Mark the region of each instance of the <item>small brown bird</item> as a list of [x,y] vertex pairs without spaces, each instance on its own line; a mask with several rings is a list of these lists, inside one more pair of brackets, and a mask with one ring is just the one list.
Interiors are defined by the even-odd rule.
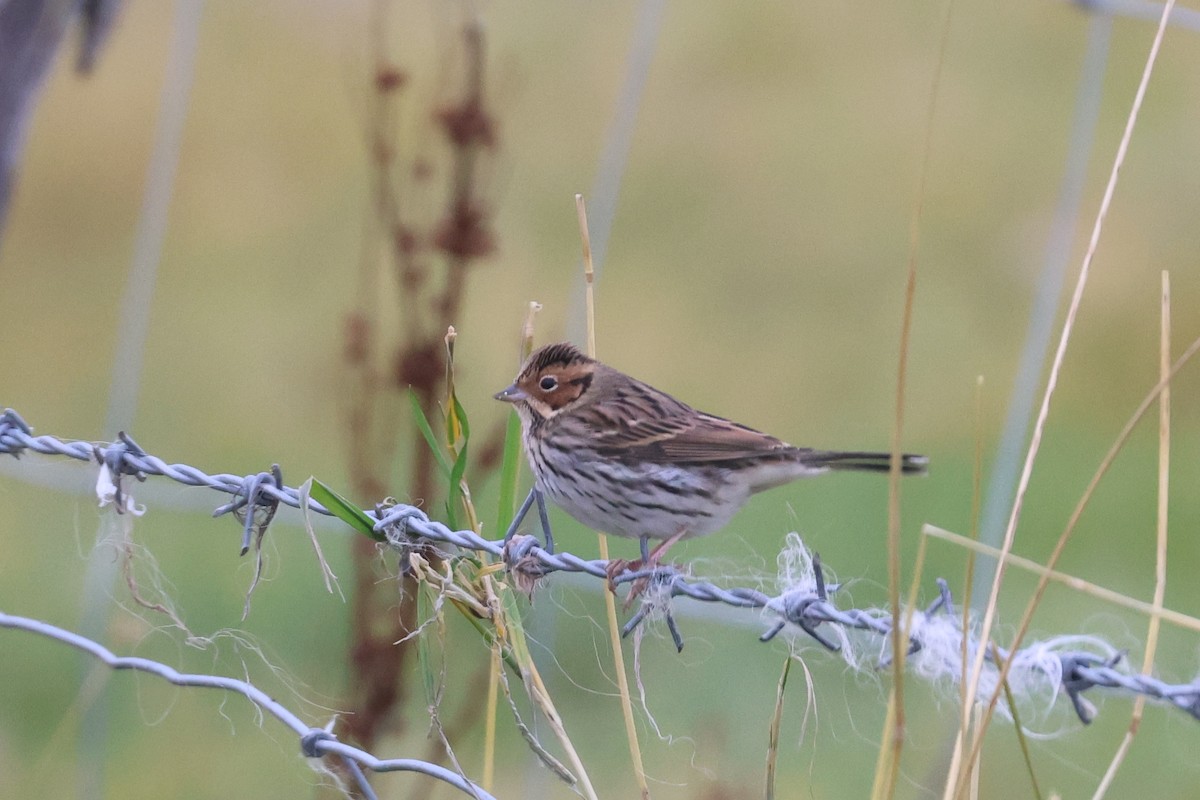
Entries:
[[[643,566],[656,565],[664,550],[679,539],[708,534],[725,526],[752,494],[805,477],[833,470],[889,471],[890,453],[826,451],[797,447],[745,426],[697,410],[652,387],[587,356],[567,342],[540,347],[523,365],[513,383],[494,397],[513,404],[522,421],[523,445],[537,485],[514,524],[514,528],[539,492],[581,522],[599,531],[642,540]],[[924,473],[928,459],[904,453],[900,461],[903,473]],[[650,554],[649,539],[663,542]]]

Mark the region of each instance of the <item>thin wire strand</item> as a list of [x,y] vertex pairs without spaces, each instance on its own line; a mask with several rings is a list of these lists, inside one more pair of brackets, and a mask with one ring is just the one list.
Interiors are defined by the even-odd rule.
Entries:
[[309,757],[336,756],[351,765],[350,773],[354,775],[364,796],[373,797],[373,792],[356,766],[360,765],[375,772],[407,771],[420,773],[444,782],[481,800],[494,800],[493,796],[456,773],[435,764],[415,759],[381,759],[368,752],[341,742],[329,731],[307,725],[289,709],[257,687],[246,681],[215,675],[182,673],[163,663],[140,657],[120,657],[93,640],[42,621],[0,612],[0,627],[25,631],[67,644],[91,655],[114,670],[132,670],[153,674],[177,686],[213,688],[240,694],[293,730],[298,736],[303,754]]

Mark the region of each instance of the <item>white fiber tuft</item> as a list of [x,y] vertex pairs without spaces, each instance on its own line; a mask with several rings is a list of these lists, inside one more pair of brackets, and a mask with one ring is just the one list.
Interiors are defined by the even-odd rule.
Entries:
[[[804,622],[826,641],[838,647],[838,654],[852,670],[865,676],[890,668],[891,648],[890,639],[891,611],[880,607],[838,609],[834,594],[821,601],[817,561],[796,533],[789,533],[778,557],[777,594],[764,609],[764,620],[772,629],[767,633],[785,636],[794,648],[820,646],[798,622]],[[1044,738],[1058,733],[1030,730],[1031,725],[1043,728],[1052,715],[1071,708],[1063,684],[1064,663],[1117,664],[1121,651],[1102,638],[1086,635],[1067,635],[1029,643],[1016,653],[1006,679],[1007,691],[1001,689],[995,711],[1011,721],[1015,712],[1008,704],[1008,694],[1017,706],[1017,716],[1028,734]],[[965,635],[961,608],[943,604],[909,611],[909,633],[913,646],[906,663],[907,671],[927,682],[948,699],[959,699],[964,675],[964,634],[967,669],[972,664],[980,644],[977,620],[969,616]],[[977,691],[977,702],[988,703],[999,687],[1000,668],[994,661],[1010,658],[1009,651],[990,645]],[[1079,695],[1080,712],[1089,716],[1095,712],[1090,701]],[[827,587],[835,586],[825,573],[824,582]]]

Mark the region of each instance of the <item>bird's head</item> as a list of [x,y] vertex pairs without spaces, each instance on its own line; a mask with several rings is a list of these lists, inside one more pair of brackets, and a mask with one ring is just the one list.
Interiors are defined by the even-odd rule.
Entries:
[[494,396],[498,400],[513,403],[523,418],[547,420],[568,409],[579,406],[586,400],[596,374],[597,362],[585,355],[570,343],[559,343],[545,346],[532,353],[511,385]]

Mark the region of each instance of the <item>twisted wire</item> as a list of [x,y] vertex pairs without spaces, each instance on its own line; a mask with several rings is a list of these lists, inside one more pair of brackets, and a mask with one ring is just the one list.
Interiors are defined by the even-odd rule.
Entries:
[[307,725],[297,715],[261,690],[248,682],[223,676],[182,673],[163,663],[140,657],[119,657],[95,641],[42,621],[0,612],[0,627],[27,631],[62,642],[89,654],[114,670],[128,669],[153,674],[177,686],[216,688],[242,695],[261,709],[274,716],[298,735],[302,753],[308,758],[319,758],[328,755],[340,758],[356,781],[363,796],[373,799],[375,795],[360,769],[360,765],[376,772],[405,771],[417,772],[444,782],[480,800],[495,800],[489,793],[457,773],[435,764],[415,759],[380,759],[368,752],[340,741],[329,731]]
[[[708,581],[690,579],[672,564],[622,573],[610,579],[607,560],[581,558],[568,552],[556,553],[542,547],[533,536],[520,535],[498,540],[485,539],[472,530],[453,530],[411,505],[398,504],[364,512],[374,521],[374,529],[401,553],[429,542],[487,554],[502,561],[513,572],[532,581],[555,572],[582,573],[617,585],[642,582],[647,599],[622,630],[627,635],[655,612],[660,612],[678,649],[684,644],[666,599],[682,598],[768,612],[777,618],[760,640],[768,641],[792,626],[833,652],[841,647],[819,629],[825,623],[886,638],[892,635],[891,616],[878,609],[840,608],[829,599],[837,587],[825,585],[819,558],[814,558],[815,587],[787,588],[775,597],[753,588],[725,588]],[[33,434],[32,428],[12,409],[0,413],[0,453],[19,457],[25,450],[102,464],[114,474],[142,480],[155,474],[189,486],[205,486],[233,496],[231,501],[218,507],[214,515],[234,512],[245,521],[242,545],[245,552],[255,525],[265,526],[280,503],[300,509],[300,491],[284,484],[278,464],[269,471],[243,476],[224,473],[210,474],[186,464],[172,464],[147,453],[123,432],[114,443],[89,443]],[[1154,677],[1120,670],[1121,655],[1104,657],[1083,649],[1048,653],[1053,663],[1033,661],[1033,667],[1055,682],[1069,698],[1081,722],[1090,723],[1096,711],[1083,699],[1083,693],[1097,688],[1145,697],[1168,704],[1200,721],[1200,679],[1186,684],[1171,684]],[[139,659],[119,660],[99,645],[65,631],[38,623],[18,626],[49,635],[92,653],[116,668],[147,668]],[[955,611],[947,583],[939,578],[939,597],[919,615],[927,620]],[[149,668],[164,677],[199,678],[193,685],[219,686],[241,692],[237,682],[211,676],[186,676]],[[322,739],[316,745],[347,756],[375,771],[392,762],[377,762],[342,750],[346,745]],[[1017,655],[994,647],[988,660],[1008,659]],[[318,514],[333,515],[324,506],[309,498],[308,507]],[[923,646],[919,635],[910,634],[910,652],[917,653]],[[0,615],[1,625],[19,618]],[[276,715],[293,727],[292,718]]]

